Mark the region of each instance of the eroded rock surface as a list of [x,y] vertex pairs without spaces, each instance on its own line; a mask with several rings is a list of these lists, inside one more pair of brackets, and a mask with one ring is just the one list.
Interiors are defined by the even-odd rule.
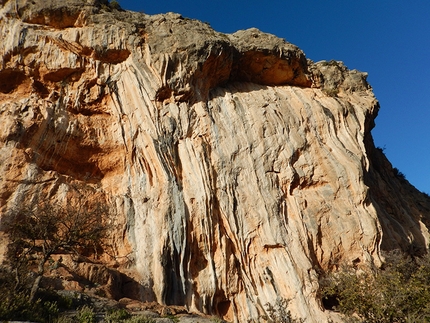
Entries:
[[274,36],[252,29],[228,35],[215,32],[206,24],[174,14],[149,16],[142,13],[111,10],[104,1],[1,1],[0,44],[0,206],[2,219],[8,218],[16,205],[48,198],[54,201],[93,200],[111,205],[112,214],[108,220],[114,227],[109,241],[111,249],[100,257],[103,271],[93,275],[94,266],[79,265],[83,276],[95,276],[103,282],[112,279],[105,266],[113,266],[133,278],[134,297],[142,301],[185,306],[189,311],[221,316],[235,322],[261,322],[267,303],[275,303],[278,298],[291,299],[291,312],[309,322],[325,322],[337,316],[324,309],[319,298],[319,275],[343,263],[367,266],[381,263],[380,249],[408,248],[411,244],[419,250],[428,246],[430,199],[397,176],[382,153],[374,147],[371,132],[379,106],[363,73],[349,70],[340,62],[309,62],[297,47]]

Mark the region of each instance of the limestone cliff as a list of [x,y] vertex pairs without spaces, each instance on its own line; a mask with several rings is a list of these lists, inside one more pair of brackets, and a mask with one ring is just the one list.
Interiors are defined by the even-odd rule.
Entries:
[[132,293],[123,286],[124,294],[141,300],[186,306],[190,311],[219,315],[234,322],[260,322],[266,305],[282,298],[291,299],[291,312],[309,322],[324,322],[337,317],[323,308],[318,294],[320,274],[343,263],[367,266],[381,263],[381,249],[407,248],[411,246],[424,251],[429,241],[430,199],[399,177],[380,150],[375,148],[370,132],[379,107],[364,73],[348,69],[340,62],[312,62],[295,46],[279,38],[251,29],[228,35],[216,32],[206,24],[174,14],[149,16],[142,13],[113,10],[102,0],[33,1],[2,0],[0,11],[0,213],[3,220],[16,205],[41,199],[56,201],[96,200],[109,205],[112,213],[107,220],[114,225],[110,241],[112,249],[102,260],[133,277],[139,288]]

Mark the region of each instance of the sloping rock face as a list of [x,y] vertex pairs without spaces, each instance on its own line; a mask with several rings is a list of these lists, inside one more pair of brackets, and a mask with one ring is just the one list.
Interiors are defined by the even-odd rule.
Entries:
[[367,266],[381,264],[381,249],[410,248],[424,252],[429,241],[430,200],[397,175],[380,150],[374,147],[370,131],[379,107],[364,73],[348,69],[340,62],[311,63],[297,47],[271,35],[252,29],[228,35],[215,32],[208,25],[173,14],[150,16],[140,13],[111,10],[105,2],[93,0],[2,1],[0,9],[0,136],[0,219],[12,216],[16,206],[48,199],[55,201],[93,201],[109,204],[112,211],[105,220],[114,225],[109,240],[112,249],[100,259],[132,273],[140,287],[137,298],[169,305],[185,305],[190,311],[218,315],[235,322],[262,322],[267,303],[274,304],[278,298],[290,299],[291,312],[309,322],[325,322],[338,317],[324,309],[319,298],[319,275],[343,263]]

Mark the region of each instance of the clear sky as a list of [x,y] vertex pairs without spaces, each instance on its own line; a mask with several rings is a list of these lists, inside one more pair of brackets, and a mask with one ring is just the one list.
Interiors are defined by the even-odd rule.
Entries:
[[150,14],[173,12],[179,13],[186,17],[208,22],[217,31],[229,33],[242,29],[255,27],[265,32],[274,34],[300,47],[305,53],[307,57],[315,61],[333,59],[342,61],[351,69],[357,69],[370,73],[368,79],[381,106],[376,122],[376,127],[372,132],[376,145],[382,148],[394,167],[398,168],[415,187],[430,194],[430,4],[430,0],[324,0],[285,0],[249,1],[237,0],[200,1],[194,0],[170,0],[148,1],[118,0],[124,9],[144,12]]

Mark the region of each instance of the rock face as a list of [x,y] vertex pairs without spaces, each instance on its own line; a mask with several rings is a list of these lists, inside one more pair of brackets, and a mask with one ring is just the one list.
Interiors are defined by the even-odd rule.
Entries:
[[213,31],[208,25],[173,14],[150,16],[140,13],[112,10],[102,0],[3,1],[0,8],[0,138],[0,212],[2,219],[11,216],[14,207],[44,199],[55,201],[86,200],[109,204],[112,212],[105,220],[114,225],[109,242],[112,248],[101,260],[131,274],[140,287],[135,298],[170,305],[185,305],[190,311],[218,315],[235,322],[262,322],[267,303],[274,304],[278,298],[290,299],[290,311],[308,322],[325,322],[339,319],[324,308],[319,297],[318,275],[343,263],[366,266],[381,264],[381,249],[410,248],[423,251],[429,243],[430,200],[398,175],[380,150],[374,147],[370,132],[379,107],[364,73],[348,69],[340,62],[308,62],[301,50],[279,38],[251,29],[227,35]]

